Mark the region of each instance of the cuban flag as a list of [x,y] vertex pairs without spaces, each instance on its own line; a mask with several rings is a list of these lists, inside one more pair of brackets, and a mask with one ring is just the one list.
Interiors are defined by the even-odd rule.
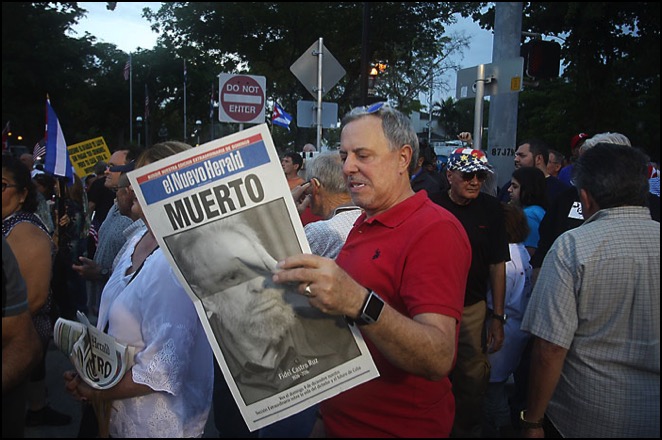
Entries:
[[275,104],[272,116],[272,123],[274,124],[288,129],[288,131],[290,130],[289,126],[292,120],[292,116],[286,112],[284,110],[277,102]]
[[45,133],[46,145],[45,171],[53,175],[67,178],[68,183],[73,183],[73,169],[67,149],[66,142],[58,119],[50,103],[50,101],[47,97],[46,106],[46,131]]

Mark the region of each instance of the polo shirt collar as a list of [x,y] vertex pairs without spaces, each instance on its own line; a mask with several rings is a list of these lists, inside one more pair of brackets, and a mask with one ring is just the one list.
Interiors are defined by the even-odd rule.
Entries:
[[423,191],[419,191],[412,196],[387,210],[369,219],[365,220],[365,212],[359,218],[356,224],[364,222],[371,224],[375,222],[378,222],[389,228],[394,228],[401,224],[422,206],[428,199],[427,194]]

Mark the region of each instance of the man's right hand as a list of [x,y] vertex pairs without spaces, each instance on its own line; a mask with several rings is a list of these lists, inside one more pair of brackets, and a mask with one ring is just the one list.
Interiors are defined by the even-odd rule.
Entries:
[[90,259],[82,256],[78,258],[81,263],[80,265],[74,264],[72,265],[72,269],[78,273],[82,278],[89,280],[101,280],[101,267],[97,263]]
[[457,136],[459,140],[469,145],[470,147],[472,144],[472,136],[470,132],[462,132]]

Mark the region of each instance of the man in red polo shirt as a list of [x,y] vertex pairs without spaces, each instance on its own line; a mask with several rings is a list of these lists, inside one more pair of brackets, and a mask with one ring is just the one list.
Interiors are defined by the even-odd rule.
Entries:
[[346,181],[354,203],[365,211],[358,219],[336,260],[308,254],[292,256],[278,263],[279,271],[273,276],[274,282],[299,282],[299,292],[309,297],[310,304],[329,314],[343,315],[358,324],[380,374],[378,378],[349,389],[321,403],[320,410],[327,437],[448,437],[453,423],[455,404],[448,376],[455,361],[458,331],[464,302],[464,292],[471,259],[471,248],[464,228],[454,216],[430,200],[425,192],[414,193],[408,178],[419,153],[418,139],[408,118],[385,103],[379,103],[367,108],[355,108],[343,120],[340,151]]

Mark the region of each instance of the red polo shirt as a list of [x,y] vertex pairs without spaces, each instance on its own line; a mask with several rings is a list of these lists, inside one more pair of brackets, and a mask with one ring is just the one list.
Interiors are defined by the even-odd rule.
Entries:
[[[390,305],[408,318],[423,313],[438,313],[457,319],[456,334],[458,330],[464,302],[464,295],[471,258],[471,248],[464,228],[451,213],[430,201],[425,192],[419,192],[385,212],[366,221],[364,213],[357,221],[336,261],[345,270],[359,283],[374,291]],[[366,337],[366,342],[380,373],[380,377],[341,393],[321,403],[327,436],[332,437],[448,437],[453,423],[455,404],[448,377],[434,382],[406,372],[392,365]]]

